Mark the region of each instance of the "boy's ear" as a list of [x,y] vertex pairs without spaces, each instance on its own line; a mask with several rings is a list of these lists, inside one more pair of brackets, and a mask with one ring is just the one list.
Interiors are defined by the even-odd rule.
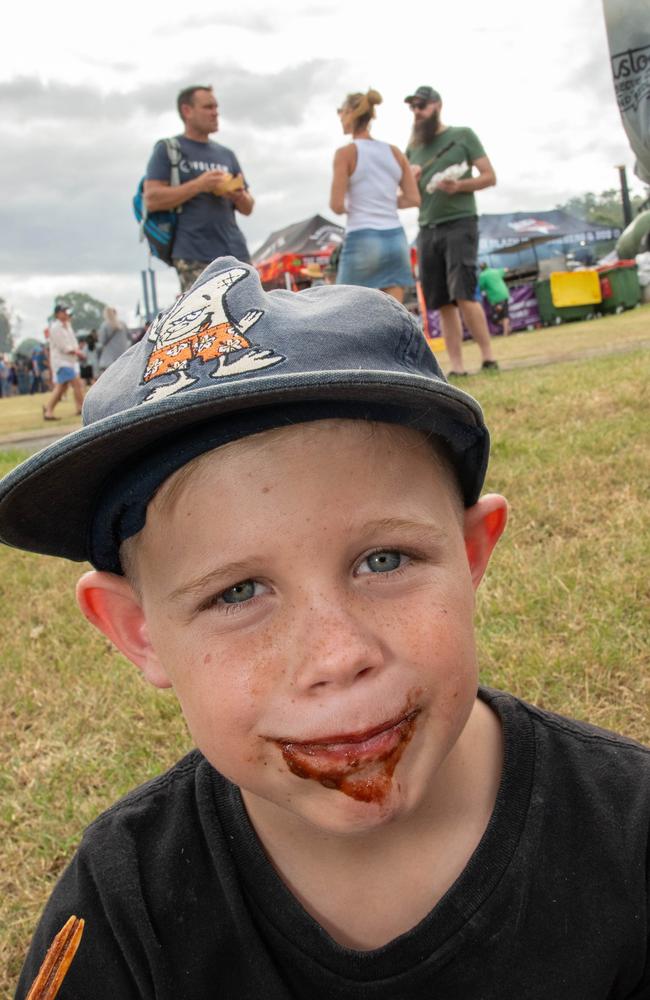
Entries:
[[473,586],[477,588],[487,567],[492,552],[505,527],[508,513],[508,506],[505,498],[497,494],[486,494],[473,506],[464,512],[464,540]]
[[77,602],[84,616],[97,628],[130,660],[141,670],[145,678],[155,686],[161,688],[170,687],[171,683],[151,644],[144,614],[140,601],[132,587],[125,578],[108,572],[91,571],[84,574],[78,582],[76,590]]

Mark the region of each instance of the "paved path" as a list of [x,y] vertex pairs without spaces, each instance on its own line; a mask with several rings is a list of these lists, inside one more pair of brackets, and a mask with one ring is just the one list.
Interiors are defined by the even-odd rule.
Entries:
[[54,442],[75,428],[69,426],[68,428],[54,433],[48,430],[38,430],[30,432],[24,432],[6,435],[0,435],[0,450],[13,450],[22,451],[32,454],[41,449]]

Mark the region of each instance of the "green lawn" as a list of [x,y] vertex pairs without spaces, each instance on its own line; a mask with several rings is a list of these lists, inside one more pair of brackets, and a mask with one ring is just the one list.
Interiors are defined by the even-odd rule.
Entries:
[[[618,315],[607,316],[592,320],[568,323],[532,331],[519,332],[507,338],[499,337],[493,338],[495,354],[506,366],[520,367],[544,361],[564,361],[570,359],[582,360],[592,353],[608,351],[626,350],[635,346],[650,346],[650,304],[644,304]],[[468,370],[477,370],[480,366],[479,352],[473,342],[466,342],[463,349]],[[443,369],[447,368],[445,351],[441,355]]]
[[60,418],[57,422],[45,421],[41,410],[49,397],[49,393],[30,395],[20,395],[0,399],[0,438],[5,435],[18,435],[43,430],[47,433],[61,430],[67,432],[81,425],[81,418],[76,415],[76,407],[71,394],[57,405],[55,412],[56,417]]
[[[511,521],[479,594],[477,618],[483,682],[511,690],[541,705],[617,729],[650,743],[650,721],[647,638],[650,614],[650,517],[648,499],[650,456],[650,351],[632,345],[650,337],[648,307],[618,317],[527,334],[498,342],[499,356],[517,360],[522,352],[567,354],[580,339],[585,350],[629,337],[629,353],[542,367],[521,368],[469,379],[466,385],[484,407],[493,438],[493,457],[486,488],[504,493],[511,502]],[[0,826],[2,858],[0,888],[0,996],[10,995],[34,924],[51,887],[88,822],[126,790],[164,769],[188,748],[190,741],[172,695],[145,686],[135,671],[76,611],[71,592],[82,567],[0,547],[0,594],[3,617],[3,652],[0,673]],[[0,472],[7,472],[21,456],[0,452]]]

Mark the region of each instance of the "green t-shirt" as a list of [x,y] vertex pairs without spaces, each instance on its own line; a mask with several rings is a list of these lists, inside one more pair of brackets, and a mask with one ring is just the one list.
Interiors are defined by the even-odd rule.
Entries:
[[430,194],[426,190],[426,186],[433,176],[454,164],[467,163],[467,169],[458,180],[472,176],[471,166],[477,159],[486,155],[484,148],[475,133],[470,128],[448,126],[426,146],[409,146],[406,153],[409,162],[422,166],[422,173],[418,182],[421,196],[421,204],[419,216],[419,226],[424,226],[465,217],[475,216],[477,212],[474,192],[463,192],[450,195],[435,188]]
[[479,273],[479,285],[481,292],[484,292],[490,304],[495,304],[509,299],[509,292],[508,287],[503,278],[505,272],[504,268],[487,268]]

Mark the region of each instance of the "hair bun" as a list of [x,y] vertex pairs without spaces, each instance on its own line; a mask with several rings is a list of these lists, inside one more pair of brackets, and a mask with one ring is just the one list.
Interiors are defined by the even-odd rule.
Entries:
[[382,103],[383,99],[380,93],[376,90],[371,88],[368,91],[366,95],[368,101],[370,105],[378,105]]

